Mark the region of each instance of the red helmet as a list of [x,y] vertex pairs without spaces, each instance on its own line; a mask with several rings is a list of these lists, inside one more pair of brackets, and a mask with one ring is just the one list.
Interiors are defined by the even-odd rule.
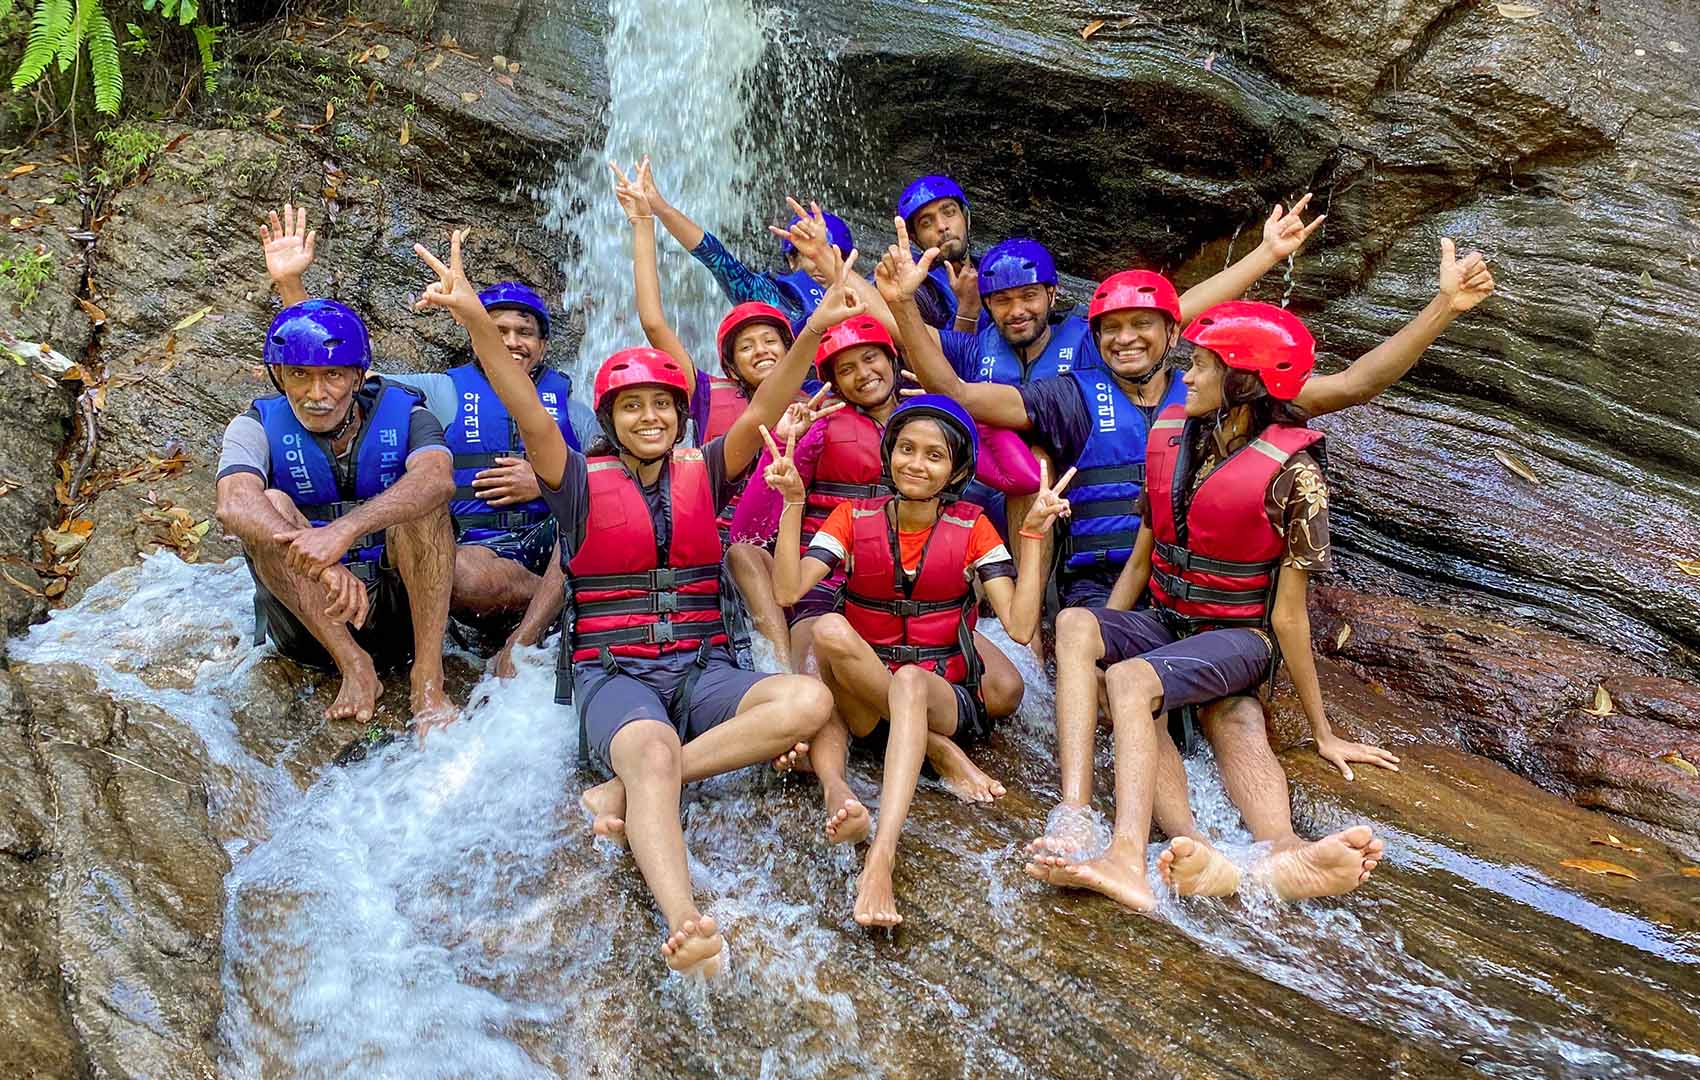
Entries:
[[897,349],[890,334],[878,320],[868,315],[860,315],[841,322],[827,331],[823,336],[815,358],[815,364],[822,380],[831,383],[833,379],[833,360],[840,353],[854,346],[870,344],[880,346],[895,360]]
[[1258,372],[1270,396],[1286,401],[1295,399],[1315,366],[1315,342],[1310,332],[1297,317],[1287,310],[1268,303],[1236,300],[1218,304],[1206,310],[1183,331],[1183,340],[1216,353],[1229,368]]
[[633,347],[617,351],[606,359],[597,373],[593,385],[595,408],[600,412],[614,394],[623,389],[639,386],[662,386],[682,393],[688,402],[693,388],[681,364],[662,351],[647,347]]
[[789,321],[781,310],[769,304],[758,302],[746,302],[733,307],[720,323],[716,338],[717,351],[721,359],[723,372],[730,377],[735,377],[731,359],[731,353],[736,337],[741,330],[754,323],[768,323],[775,327],[787,348],[792,344],[794,337]]
[[1179,297],[1174,285],[1164,276],[1155,272],[1140,270],[1128,270],[1113,274],[1104,280],[1093,293],[1089,306],[1088,317],[1089,323],[1095,331],[1100,317],[1111,312],[1134,309],[1153,309],[1164,312],[1174,323],[1181,320]]

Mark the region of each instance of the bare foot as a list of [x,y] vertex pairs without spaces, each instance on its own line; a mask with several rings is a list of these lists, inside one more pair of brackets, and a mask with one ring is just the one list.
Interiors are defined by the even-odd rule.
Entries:
[[825,829],[828,842],[834,844],[857,844],[865,839],[870,829],[871,817],[865,806],[853,797],[848,797],[828,818]]
[[1367,825],[1360,825],[1336,833],[1303,846],[1271,855],[1260,863],[1255,871],[1283,900],[1294,901],[1307,898],[1341,895],[1350,892],[1366,881],[1382,857],[1384,846]]
[[1203,896],[1216,897],[1230,895],[1238,890],[1240,874],[1236,866],[1210,845],[1184,836],[1175,838],[1159,856],[1157,866],[1162,880],[1182,896]]
[[927,757],[947,790],[964,802],[990,802],[1006,793],[1004,786],[974,765],[963,750],[950,739],[940,736],[930,736],[928,744]]
[[901,924],[903,920],[896,908],[891,875],[891,864],[889,859],[870,853],[858,882],[854,913],[855,922],[865,927],[874,926],[891,927]]
[[1135,845],[1114,840],[1103,856],[1087,861],[1075,862],[1062,855],[1035,854],[1025,869],[1029,875],[1058,887],[1086,889],[1097,892],[1138,913],[1147,914],[1156,908],[1156,900],[1147,880],[1142,856]]
[[724,940],[713,917],[703,916],[696,919],[688,919],[676,930],[671,933],[660,949],[669,967],[680,974],[711,978],[719,974],[724,966]]
[[456,722],[460,717],[460,710],[449,697],[443,688],[440,677],[416,679],[410,694],[411,724],[417,735],[418,743],[422,748],[428,731],[444,728]]
[[626,804],[626,792],[622,781],[617,777],[585,791],[581,796],[581,807],[591,816],[593,833],[610,840],[622,847],[628,846],[623,816]]
[[377,700],[382,691],[382,684],[369,657],[362,654],[360,659],[341,672],[342,680],[337,696],[323,714],[327,720],[352,719],[362,723],[369,721],[374,716]]
[[809,745],[805,742],[797,742],[795,746],[772,759],[772,766],[775,771],[783,773],[801,769],[808,759]]

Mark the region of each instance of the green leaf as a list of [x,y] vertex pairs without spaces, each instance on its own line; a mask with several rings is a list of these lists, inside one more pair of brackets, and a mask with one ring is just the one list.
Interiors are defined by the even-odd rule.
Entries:
[[94,9],[87,35],[96,111],[114,116],[118,111],[123,92],[123,79],[114,32],[106,14],[98,9],[97,0],[88,0]]
[[71,19],[72,9],[69,0],[37,0],[24,54],[12,78],[13,92],[20,92],[37,81],[55,58],[55,45]]

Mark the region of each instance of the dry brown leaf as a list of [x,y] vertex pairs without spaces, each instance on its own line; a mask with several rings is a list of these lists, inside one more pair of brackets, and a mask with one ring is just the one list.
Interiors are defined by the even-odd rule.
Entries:
[[374,79],[368,87],[367,100],[368,107],[374,104],[380,85],[378,81]]
[[1602,860],[1588,859],[1565,859],[1559,865],[1594,875],[1609,876],[1618,876],[1634,880],[1639,880],[1638,874],[1618,864]]
[[1685,758],[1679,750],[1673,750],[1661,756],[1657,759],[1672,766],[1685,773],[1692,778],[1700,778],[1700,768]]
[[399,145],[404,146],[408,145],[410,140],[410,128],[408,120],[404,119],[398,138]]
[[181,331],[204,319],[213,310],[211,305],[201,308],[182,319],[170,329],[174,333]]
[[59,375],[60,381],[77,382],[85,382],[90,381],[86,372],[80,364],[72,364]]
[[268,121],[277,119],[283,113],[283,106],[278,106],[265,114],[264,119]]
[[65,577],[54,577],[47,582],[44,589],[44,595],[48,598],[55,598],[63,594],[68,588],[69,580]]
[[335,114],[335,107],[333,102],[327,101],[325,107],[324,117],[326,123],[332,122]]
[[387,60],[391,53],[391,51],[388,46],[381,44],[377,44],[372,47],[370,51],[373,57],[380,61]]
[[45,596],[43,591],[12,576],[9,571],[0,568],[0,576],[13,586],[28,594],[39,598]]
[[1533,484],[1538,484],[1542,483],[1539,477],[1523,459],[1503,449],[1495,448],[1492,452],[1495,459],[1509,471]]
[[1512,20],[1523,20],[1537,17],[1542,14],[1542,10],[1525,4],[1500,2],[1495,5],[1497,11],[1502,17]]
[[460,98],[464,104],[471,104],[479,100],[482,95],[478,92],[465,91],[460,94]]
[[1596,845],[1607,846],[1634,853],[1645,853],[1645,849],[1627,844],[1613,834],[1608,833],[1604,838],[1596,837],[1591,839],[1590,843]]
[[507,65],[508,73],[516,75],[522,70],[522,64],[519,62],[509,62]]
[[1682,876],[1700,878],[1700,867],[1694,866],[1688,866],[1680,868],[1679,872]]
[[516,85],[514,80],[511,76],[505,75],[497,75],[495,81],[511,89]]
[[50,528],[42,530],[41,536],[48,552],[55,560],[67,559],[81,550],[88,540],[88,534],[65,531]]
[[107,321],[107,313],[96,304],[86,299],[78,297],[78,303],[94,324],[99,325]]
[[1353,632],[1350,624],[1342,624],[1341,628],[1337,634],[1335,640],[1335,647],[1336,651],[1343,650],[1351,638]]
[[1700,577],[1700,558],[1695,559],[1683,560],[1675,560],[1674,564],[1678,570],[1687,575]]
[[35,171],[39,167],[38,163],[25,163],[16,166],[8,172],[5,178],[9,179]]
[[423,70],[426,74],[432,72],[442,65],[446,54],[440,50],[427,64]]
[[1614,703],[1602,683],[1596,687],[1593,703],[1592,707],[1586,708],[1583,711],[1591,715],[1602,717],[1612,715],[1615,711]]
[[1099,18],[1090,21],[1081,28],[1080,35],[1083,40],[1089,40],[1095,34],[1105,26],[1105,19]]
[[357,64],[365,64],[370,60],[374,51],[372,47],[368,47],[358,55],[354,62]]

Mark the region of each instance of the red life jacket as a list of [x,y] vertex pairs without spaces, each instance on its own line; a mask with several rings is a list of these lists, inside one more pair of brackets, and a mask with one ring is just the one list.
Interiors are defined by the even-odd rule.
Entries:
[[967,577],[969,542],[974,523],[983,511],[978,505],[960,502],[944,507],[928,539],[913,578],[900,568],[898,537],[886,514],[890,496],[856,502],[851,511],[850,571],[844,594],[843,613],[852,626],[893,672],[905,664],[918,664],[954,683],[977,682],[978,663],[971,672],[969,657],[976,657],[971,636],[976,622],[978,603]]
[[805,551],[809,540],[823,525],[833,509],[841,503],[852,500],[878,498],[888,492],[882,481],[883,468],[880,453],[883,428],[855,407],[845,407],[822,421],[824,445],[807,494],[801,537]]
[[713,375],[709,381],[709,407],[706,429],[699,437],[699,443],[705,443],[716,437],[724,436],[748,406],[750,400],[741,384],[728,378]]
[[1155,537],[1150,584],[1153,603],[1185,621],[1193,632],[1218,626],[1267,626],[1276,577],[1287,543],[1265,512],[1266,493],[1281,469],[1292,456],[1322,441],[1321,431],[1273,424],[1230,456],[1199,484],[1185,509],[1185,538],[1181,540],[1175,517],[1177,498],[1183,499],[1191,470],[1186,449],[1189,443],[1184,407],[1171,405],[1152,426],[1146,452],[1146,490],[1149,501],[1148,521]]
[[729,641],[720,606],[720,574],[724,551],[714,524],[715,508],[706,465],[699,449],[674,449],[668,467],[671,534],[665,565],[658,565],[655,524],[641,488],[617,457],[588,458],[588,513],[583,542],[567,565],[573,619],[572,660],[592,660],[603,654],[651,658]]

